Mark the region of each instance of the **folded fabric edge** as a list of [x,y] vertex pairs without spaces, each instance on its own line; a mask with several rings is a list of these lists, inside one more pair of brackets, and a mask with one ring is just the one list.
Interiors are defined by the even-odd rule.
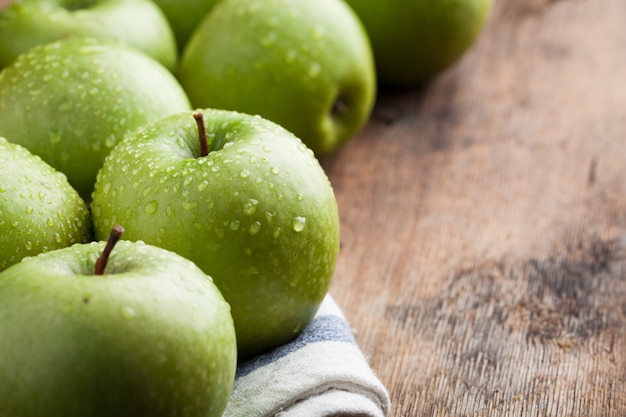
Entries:
[[340,417],[356,416],[361,417],[385,417],[384,412],[379,405],[375,404],[371,399],[355,393],[332,389],[301,401],[288,408],[277,413],[275,417]]
[[331,295],[327,294],[311,324],[293,341],[245,362],[239,364],[233,392],[224,416],[249,417],[274,416],[278,411],[288,409],[298,403],[305,404],[321,395],[335,391],[360,396],[366,402],[374,406],[385,416],[389,413],[390,401],[388,392],[369,366],[365,357],[355,342],[352,331],[341,310]]
[[257,369],[245,376],[237,379],[231,397],[224,414],[225,417],[266,417],[275,416],[279,411],[287,409],[299,402],[331,390],[350,392],[368,399],[378,406],[383,416],[388,414],[390,407],[389,395],[386,389],[374,374],[356,345],[343,342],[329,341],[311,344],[303,347],[293,353]]

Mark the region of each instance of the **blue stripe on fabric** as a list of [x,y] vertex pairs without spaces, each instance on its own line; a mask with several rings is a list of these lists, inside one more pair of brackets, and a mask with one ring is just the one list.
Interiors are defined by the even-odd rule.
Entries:
[[315,318],[296,339],[275,349],[243,362],[238,365],[236,375],[236,379],[249,374],[255,370],[271,363],[307,345],[320,342],[333,341],[356,344],[351,330],[347,322],[339,316],[333,315],[323,315]]

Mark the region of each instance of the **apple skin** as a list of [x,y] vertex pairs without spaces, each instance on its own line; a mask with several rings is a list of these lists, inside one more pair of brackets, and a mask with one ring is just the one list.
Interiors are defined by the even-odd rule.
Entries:
[[66,177],[21,146],[9,142],[4,138],[0,137],[0,214],[0,271],[18,262],[24,257],[90,241],[92,237],[90,214],[85,203],[67,181]]
[[328,178],[311,151],[295,136],[280,126],[261,117],[221,110],[200,110],[204,115],[210,152],[201,158],[197,125],[189,111],[160,120],[135,135],[129,135],[109,154],[98,176],[91,206],[96,238],[103,238],[117,221],[124,224],[126,240],[139,240],[174,251],[191,260],[212,277],[232,309],[240,357],[248,357],[278,346],[295,337],[312,319],[329,287],[339,249],[339,224],[337,203]]
[[18,58],[15,62],[0,73],[0,134],[25,147],[64,174],[85,200],[89,200],[97,172],[107,154],[124,135],[147,123],[175,113],[190,109],[189,101],[184,91],[173,75],[157,62],[134,49],[121,45],[88,38],[68,38],[63,40],[35,47]]
[[333,152],[357,133],[368,120],[375,100],[376,86],[374,65],[371,47],[361,23],[349,7],[341,0],[268,0],[252,3],[248,0],[223,0],[217,4],[196,29],[183,51],[177,76],[194,107],[219,108],[260,115],[281,125],[292,132],[319,156]]
[[367,30],[374,52],[378,80],[381,85],[403,88],[417,86],[428,81],[455,63],[474,42],[485,24],[492,6],[492,0],[346,0],[360,18]]
[[153,0],[161,9],[168,20],[176,38],[179,51],[182,51],[191,35],[200,22],[212,9],[220,0]]
[[178,57],[178,51],[174,35],[168,21],[159,7],[149,0],[16,0],[0,11],[0,68],[7,66],[16,59],[18,55],[37,45],[48,43],[71,36],[88,37],[114,41],[134,47],[158,61],[171,71],[175,68]]
[[94,275],[94,264],[104,246],[103,242],[79,244],[26,259],[0,273],[0,387],[0,415],[26,417],[161,417],[220,417],[231,392],[237,361],[234,329],[228,306],[210,279],[191,262],[171,252],[138,242],[119,241],[113,251],[104,275]]

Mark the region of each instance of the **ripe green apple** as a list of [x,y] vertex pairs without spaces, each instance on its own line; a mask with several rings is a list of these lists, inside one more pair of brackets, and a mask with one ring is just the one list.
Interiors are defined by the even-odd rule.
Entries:
[[[96,238],[102,238],[116,222],[124,223],[128,240],[140,240],[174,251],[191,260],[212,277],[232,309],[240,357],[247,357],[280,345],[296,336],[312,319],[329,287],[339,249],[339,224],[337,204],[328,178],[310,149],[292,134],[280,126],[261,117],[223,110],[208,109],[174,115],[156,122],[134,135],[129,135],[110,153],[98,175],[91,207]],[[201,150],[201,143],[206,143],[208,150]]]
[[117,228],[109,242],[78,244],[25,259],[0,273],[0,415],[26,417],[172,417],[221,417],[232,388],[237,360],[234,328],[228,305],[210,279],[191,262],[171,252],[138,242],[120,241],[112,248],[121,231]]
[[213,6],[221,0],[153,0],[162,10],[169,22],[176,38],[179,51],[183,50],[189,38],[202,19],[212,10]]
[[183,89],[171,73],[153,59],[129,47],[88,38],[69,38],[49,44],[40,45],[21,55],[15,62],[0,73],[0,135],[24,146],[67,176],[69,181],[85,200],[89,200],[97,172],[106,156],[117,142],[127,133],[147,123],[169,115],[190,109],[189,101]]
[[15,0],[0,12],[0,68],[5,67],[15,60],[18,55],[37,45],[47,43],[72,36],[91,37],[115,41],[135,47],[157,60],[170,70],[174,69],[178,56],[178,51],[172,29],[162,11],[151,0]]
[[9,142],[4,138],[0,137],[0,218],[0,272],[25,257],[91,240],[92,236],[90,215],[85,203],[67,181],[66,177],[21,146]]
[[374,52],[378,80],[381,84],[396,87],[409,87],[416,86],[427,81],[457,61],[474,42],[485,23],[492,5],[492,0],[346,0],[360,18],[367,30]]
[[267,0],[260,2],[245,0],[223,0],[217,4],[196,29],[183,52],[177,74],[194,107],[219,108],[260,115],[281,125],[292,132],[319,156],[333,151],[355,134],[368,120],[375,98],[376,83],[372,52],[365,30],[351,9],[341,0]]

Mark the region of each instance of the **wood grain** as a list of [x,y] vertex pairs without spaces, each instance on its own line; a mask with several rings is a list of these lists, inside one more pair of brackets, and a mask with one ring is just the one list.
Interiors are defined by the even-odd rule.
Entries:
[[336,154],[322,161],[337,194],[342,224],[342,246],[332,291],[356,331],[356,339],[392,395],[392,416],[626,416],[626,100],[626,1],[618,0],[498,0],[480,40],[454,67],[418,91],[381,91],[372,119],[365,129]]

